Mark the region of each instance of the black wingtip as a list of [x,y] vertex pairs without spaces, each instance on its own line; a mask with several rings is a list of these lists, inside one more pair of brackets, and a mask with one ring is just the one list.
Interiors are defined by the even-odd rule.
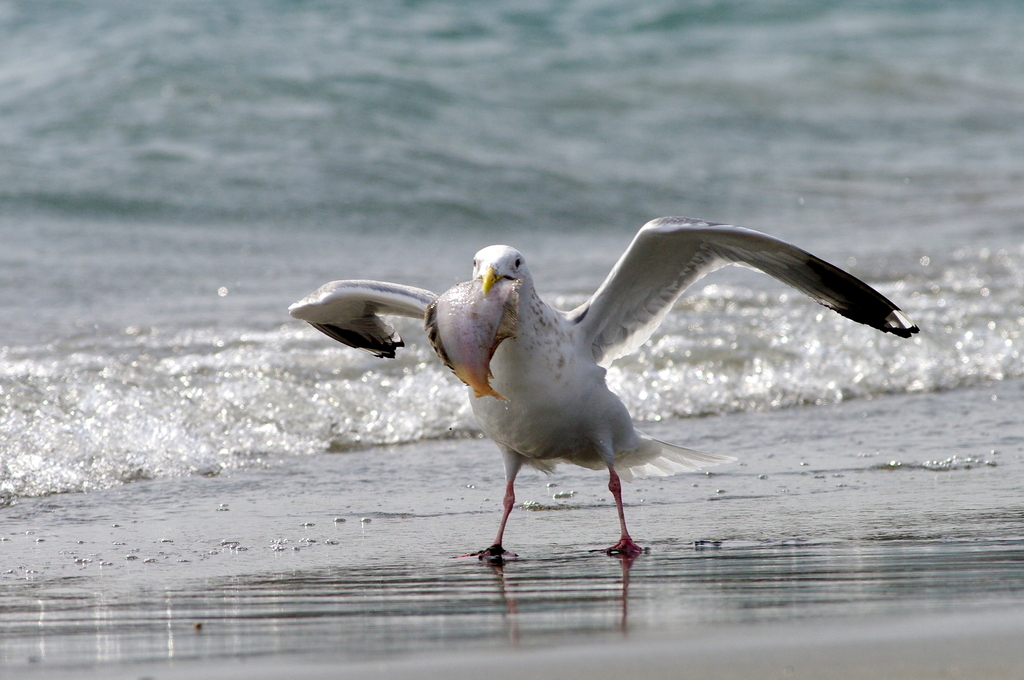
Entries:
[[404,340],[397,336],[385,339],[375,338],[332,324],[322,324],[309,322],[313,327],[345,345],[368,352],[378,358],[387,358],[394,359],[396,355],[396,349],[405,346]]

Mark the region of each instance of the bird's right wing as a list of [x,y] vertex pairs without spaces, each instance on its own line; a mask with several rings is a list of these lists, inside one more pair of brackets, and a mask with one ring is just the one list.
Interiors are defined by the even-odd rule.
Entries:
[[902,337],[908,337],[919,330],[893,303],[859,279],[799,248],[757,231],[683,217],[665,217],[650,221],[640,230],[600,287],[587,302],[567,314],[569,321],[579,324],[582,342],[589,345],[596,362],[605,365],[637,348],[648,339],[685,289],[708,273],[729,264],[740,264],[758,269],[794,287],[818,302],[853,320]]
[[378,357],[394,358],[396,349],[405,345],[393,328],[384,322],[381,315],[396,315],[423,319],[428,306],[438,297],[428,290],[398,284],[366,280],[343,280],[327,283],[305,298],[291,305],[288,311],[293,317],[307,322],[325,334],[346,345],[367,351]]

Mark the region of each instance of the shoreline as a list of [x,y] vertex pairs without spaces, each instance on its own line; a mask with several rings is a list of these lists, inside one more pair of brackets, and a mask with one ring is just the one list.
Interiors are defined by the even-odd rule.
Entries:
[[522,556],[500,570],[452,556],[483,547],[500,516],[501,462],[489,440],[449,440],[291,459],[276,466],[203,477],[142,481],[104,491],[29,499],[3,509],[5,573],[0,576],[5,608],[0,624],[0,670],[5,677],[62,678],[72,669],[84,678],[285,677],[476,677],[485,665],[490,677],[552,677],[581,673],[612,678],[639,664],[648,678],[677,677],[681,666],[696,678],[782,677],[786,667],[800,671],[793,677],[1007,677],[1006,668],[1024,667],[1024,584],[1019,577],[1024,538],[1019,490],[1024,469],[1024,434],[1019,423],[1024,381],[1016,380],[947,392],[883,397],[824,406],[647,424],[650,435],[737,457],[738,462],[707,473],[635,481],[628,489],[626,513],[634,536],[652,550],[625,569],[618,559],[590,552],[611,543],[617,522],[603,475],[569,467],[523,478],[521,500],[544,503],[516,509],[509,526],[509,547]]

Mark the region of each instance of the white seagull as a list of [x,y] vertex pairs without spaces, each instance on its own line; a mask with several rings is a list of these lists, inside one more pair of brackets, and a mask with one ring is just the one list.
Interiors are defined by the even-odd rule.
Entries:
[[493,545],[475,555],[497,561],[509,555],[502,547],[503,530],[515,502],[514,481],[523,464],[548,472],[560,462],[608,471],[621,529],[620,540],[605,552],[630,558],[642,552],[626,530],[619,480],[652,474],[664,475],[734,460],[729,456],[701,453],[656,440],[636,430],[624,403],[605,385],[606,366],[646,342],[686,288],[708,273],[731,263],[760,269],[850,319],[905,338],[920,330],[891,301],[857,278],[799,248],[754,230],[682,217],[661,217],[644,225],[593,296],[571,312],[557,311],[539,298],[521,252],[504,245],[487,246],[474,256],[472,281],[456,285],[440,297],[427,290],[397,284],[363,280],[333,281],[290,307],[291,314],[346,345],[391,359],[404,342],[380,317],[390,315],[422,318],[437,355],[471,388],[470,401],[479,426],[501,449],[507,481],[503,513]]

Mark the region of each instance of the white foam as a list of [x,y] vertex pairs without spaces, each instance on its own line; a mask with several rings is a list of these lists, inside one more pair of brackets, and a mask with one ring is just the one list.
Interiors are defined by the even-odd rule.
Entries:
[[[433,356],[417,323],[403,321],[398,328],[409,343],[394,360],[380,360],[336,344],[298,322],[260,331],[130,329],[115,335],[82,336],[45,346],[0,349],[0,496],[10,497],[102,488],[141,478],[219,473],[224,470],[270,464],[283,457],[448,437],[478,435],[464,388]],[[930,278],[884,287],[923,330],[911,339],[902,339],[850,322],[787,291],[770,293],[714,283],[682,300],[650,343],[610,367],[607,380],[639,421],[836,402],[890,393],[935,391],[1023,375],[1024,313],[1020,308],[1021,254],[986,258],[967,252],[942,267],[931,261]]]

